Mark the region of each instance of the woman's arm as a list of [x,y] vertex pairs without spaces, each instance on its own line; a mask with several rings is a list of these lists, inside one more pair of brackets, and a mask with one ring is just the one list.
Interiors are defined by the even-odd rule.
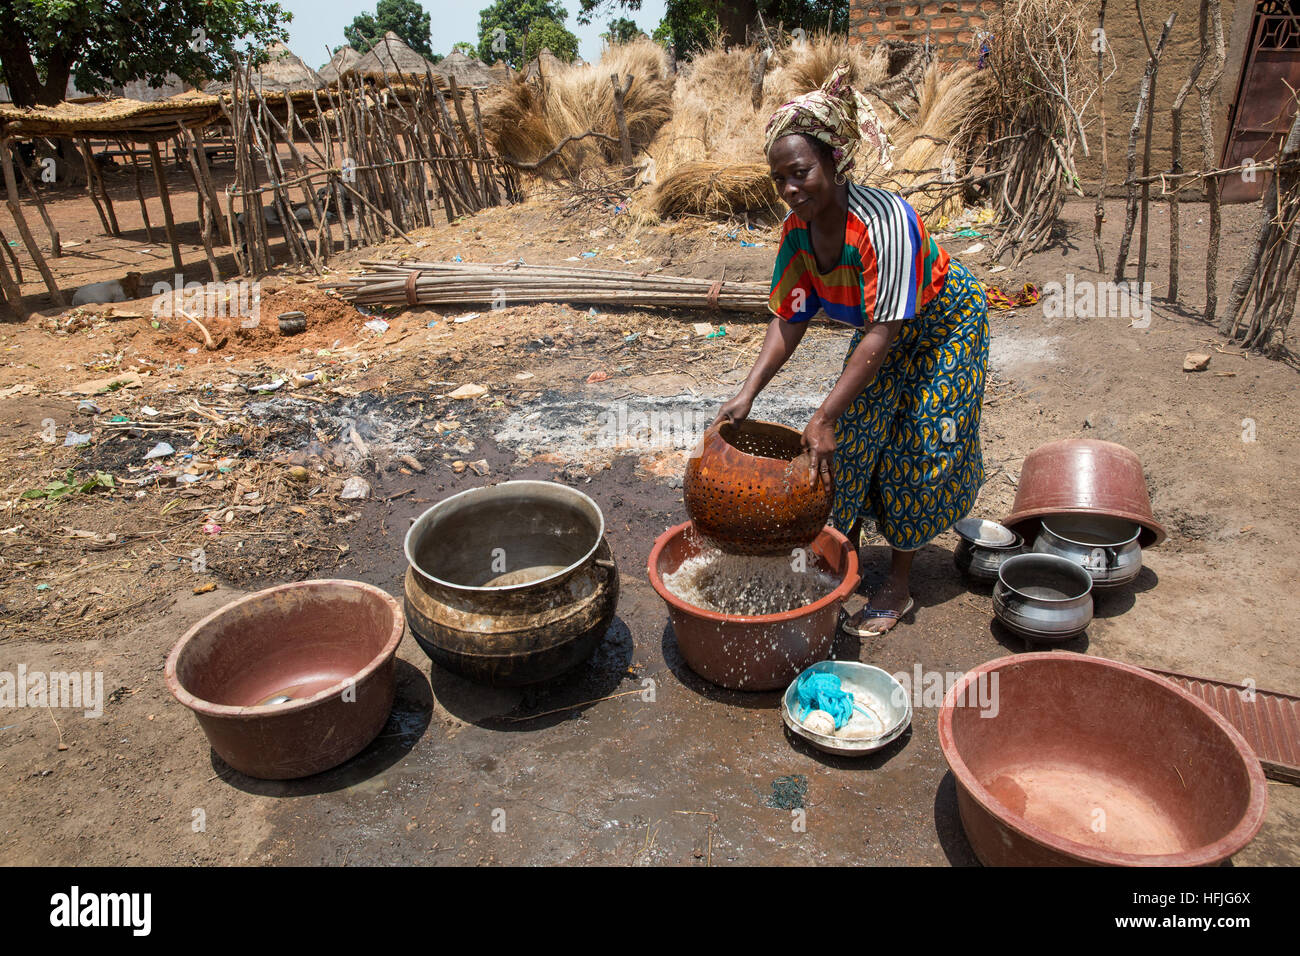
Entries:
[[828,488],[830,483],[830,469],[835,450],[834,423],[849,407],[871,381],[883,363],[903,323],[898,321],[876,323],[870,327],[854,350],[836,384],[813,416],[803,434],[803,445],[812,457],[810,483],[815,483],[820,476]]
[[747,418],[754,399],[781,368],[794,352],[805,333],[808,322],[789,322],[776,315],[769,324],[761,351],[738,394],[723,405],[713,424],[728,420],[735,421]]

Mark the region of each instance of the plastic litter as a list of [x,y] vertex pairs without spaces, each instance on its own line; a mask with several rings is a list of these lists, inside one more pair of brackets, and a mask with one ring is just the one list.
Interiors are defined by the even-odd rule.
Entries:
[[92,437],[91,433],[77,433],[70,429],[65,439],[64,447],[73,447],[84,444],[89,443]]
[[145,459],[148,460],[170,456],[176,452],[173,446],[166,442],[159,442],[145,455]]

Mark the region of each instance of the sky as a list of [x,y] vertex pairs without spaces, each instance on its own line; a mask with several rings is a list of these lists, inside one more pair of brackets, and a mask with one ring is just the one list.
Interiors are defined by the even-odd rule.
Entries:
[[[295,15],[288,27],[290,49],[311,66],[318,67],[326,63],[333,48],[346,42],[342,30],[361,12],[374,12],[376,0],[280,0],[282,6]],[[434,53],[449,54],[453,43],[463,40],[477,45],[479,9],[489,5],[490,0],[421,0],[423,8],[431,14],[431,42]],[[566,27],[579,38],[579,56],[588,61],[598,58],[602,46],[598,35],[607,30],[608,21],[615,16],[625,16],[635,21],[647,34],[651,33],[664,14],[666,0],[644,0],[640,12],[619,11],[602,15],[599,21],[584,27],[577,23],[578,0],[561,0],[560,5],[570,12]]]

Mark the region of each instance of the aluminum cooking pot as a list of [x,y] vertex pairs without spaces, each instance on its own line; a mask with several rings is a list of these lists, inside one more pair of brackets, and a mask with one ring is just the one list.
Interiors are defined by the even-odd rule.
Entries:
[[1042,528],[1033,548],[1034,553],[1054,554],[1066,558],[1088,571],[1096,588],[1118,587],[1133,581],[1142,569],[1142,550],[1138,540],[1142,529],[1135,521],[1095,515],[1056,515],[1041,519]]

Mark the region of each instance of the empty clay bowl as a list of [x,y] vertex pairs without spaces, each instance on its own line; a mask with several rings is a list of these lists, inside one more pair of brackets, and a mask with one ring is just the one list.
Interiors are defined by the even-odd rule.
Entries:
[[809,548],[841,583],[829,594],[807,606],[780,613],[757,616],[727,615],[691,605],[680,599],[664,585],[663,575],[675,572],[684,561],[706,549],[707,545],[692,529],[690,521],[666,530],[657,540],[647,562],[650,583],[668,606],[669,615],[682,657],[695,673],[722,687],[740,690],[769,690],[784,687],[808,666],[829,657],[834,642],[840,605],[853,592],[859,581],[857,553],[843,534],[826,526]]
[[[1129,664],[1064,652],[1021,654],[988,662],[967,673],[949,690],[939,714],[939,743],[956,780],[959,815],[972,848],[984,865],[1076,865],[1187,866],[1218,864],[1251,842],[1262,824],[1266,808],[1266,787],[1261,765],[1240,733],[1212,708],[1169,681]],[[972,705],[977,699],[995,704],[992,710]]]
[[376,586],[349,580],[316,580],[282,585],[248,595],[222,607],[190,628],[171,650],[164,671],[169,691],[194,713],[216,753],[230,766],[250,776],[269,779],[299,778],[334,767],[358,753],[376,737],[390,714],[395,692],[395,654],[404,630],[403,613],[395,600]]
[[1012,514],[1002,522],[1027,540],[1034,540],[1040,519],[1047,516],[1073,514],[1110,516],[1135,522],[1143,528],[1138,541],[1143,548],[1153,547],[1164,541],[1167,532],[1152,516],[1149,495],[1140,460],[1134,452],[1116,443],[1087,439],[1065,439],[1042,445],[1027,456],[1021,468]]
[[760,555],[787,554],[794,549],[807,547],[824,528],[834,500],[834,484],[810,483],[810,459],[802,450],[801,433],[781,424],[751,420],[709,427],[688,463],[683,486],[684,504],[698,534],[713,546],[728,553]]

